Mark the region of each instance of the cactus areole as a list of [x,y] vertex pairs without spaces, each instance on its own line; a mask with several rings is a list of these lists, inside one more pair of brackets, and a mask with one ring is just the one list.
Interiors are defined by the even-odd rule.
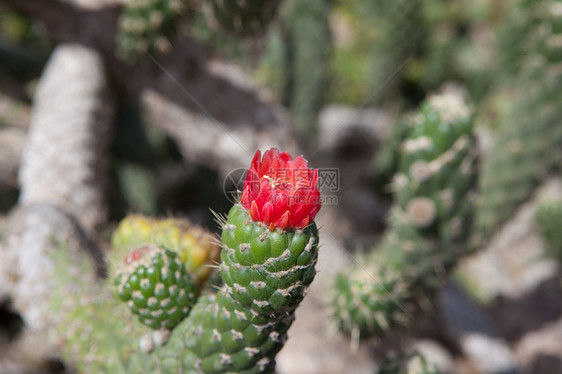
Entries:
[[307,162],[302,156],[298,156],[293,159],[287,152],[280,153],[277,149],[273,148],[264,153],[263,158],[259,149],[255,154],[247,174],[241,199],[241,203],[248,211],[253,220],[268,225],[271,231],[277,228],[283,230],[304,228],[313,221],[321,206],[320,193],[318,189],[318,169],[310,169]]

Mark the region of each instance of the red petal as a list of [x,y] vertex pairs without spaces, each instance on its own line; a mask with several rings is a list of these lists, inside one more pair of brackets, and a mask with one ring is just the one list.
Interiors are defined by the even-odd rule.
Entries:
[[265,152],[262,159],[261,164],[259,169],[257,169],[260,176],[261,177],[267,174],[268,172],[271,168],[273,163],[274,163],[278,156],[279,152],[276,148],[271,148]]
[[251,168],[252,168],[257,171],[259,170],[259,165],[261,161],[261,151],[259,150],[257,150],[252,160],[251,164]]
[[258,206],[256,202],[254,201],[252,201],[249,211],[250,213],[250,215],[254,221],[260,221],[260,214]]
[[308,163],[301,154],[300,156],[297,156],[293,161],[293,168],[298,169],[308,169]]
[[302,221],[295,225],[295,227],[302,229],[303,229],[308,225],[310,221],[310,217],[306,216]]
[[268,202],[263,205],[263,207],[261,211],[261,219],[264,223],[268,224],[274,222],[274,207],[272,203]]
[[290,213],[287,211],[277,220],[276,225],[276,226],[284,230],[288,228],[289,227],[290,219]]

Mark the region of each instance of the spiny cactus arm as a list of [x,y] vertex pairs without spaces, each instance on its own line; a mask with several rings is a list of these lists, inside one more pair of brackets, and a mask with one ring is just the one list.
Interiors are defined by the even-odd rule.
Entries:
[[334,308],[336,317],[345,330],[357,336],[380,335],[395,327],[410,325],[417,314],[430,306],[434,293],[442,284],[450,268],[454,266],[462,252],[462,243],[467,234],[462,228],[470,227],[471,211],[471,196],[475,181],[476,156],[471,113],[461,97],[449,92],[447,95],[431,97],[421,108],[410,124],[407,138],[400,148],[399,171],[395,179],[395,202],[390,215],[390,226],[376,252],[368,257],[364,266],[356,266],[339,276],[335,289]]
[[424,31],[420,21],[421,7],[421,1],[417,0],[382,0],[373,3],[370,8],[374,19],[377,19],[380,26],[377,40],[372,49],[372,60],[370,81],[373,92],[377,92],[383,88],[384,95],[380,94],[374,98],[377,102],[381,102],[395,92],[400,82],[401,71],[395,70],[404,64],[418,52],[418,47],[421,43]]
[[508,3],[502,22],[499,26],[497,32],[497,42],[499,54],[499,63],[501,78],[506,79],[510,79],[518,73],[522,67],[524,58],[528,52],[526,49],[530,47],[527,42],[521,42],[527,39],[529,34],[534,30],[541,21],[540,13],[541,9],[545,3],[543,0],[516,0]]
[[249,213],[240,206],[234,206],[229,214],[223,230],[223,239],[224,245],[220,270],[225,285],[218,293],[215,300],[204,308],[198,304],[190,317],[192,321],[201,321],[193,324],[186,336],[187,347],[196,354],[203,370],[213,372],[232,371],[237,372],[251,369],[256,372],[262,372],[274,367],[274,356],[282,346],[286,337],[286,332],[292,322],[294,311],[304,296],[304,291],[313,279],[315,273],[314,266],[316,262],[318,236],[314,223],[300,231],[270,231],[266,225],[252,222]]
[[519,87],[526,87],[526,91],[519,91],[509,111],[496,136],[496,141],[488,156],[484,159],[479,186],[481,193],[478,203],[478,207],[473,238],[474,246],[482,245],[513,213],[519,206],[530,197],[535,189],[549,174],[558,170],[562,159],[562,154],[559,150],[562,143],[562,127],[560,123],[559,103],[561,99],[559,87],[562,77],[560,70],[561,55],[560,48],[556,43],[560,36],[560,24],[562,18],[556,10],[561,4],[557,1],[540,1],[535,11],[540,21],[527,36],[524,43],[527,47],[527,56],[523,62],[518,75],[513,79]]
[[133,366],[129,361],[133,357],[132,352],[137,350],[143,334],[148,333],[148,328],[135,321],[133,316],[122,303],[117,300],[103,282],[96,277],[90,261],[83,251],[71,258],[64,252],[69,250],[65,243],[59,243],[59,248],[51,255],[57,270],[49,283],[53,291],[49,303],[50,310],[58,312],[54,328],[49,330],[49,339],[55,343],[65,362],[74,366],[81,372],[134,373],[128,369]]
[[318,123],[317,115],[324,103],[330,80],[330,68],[329,63],[333,45],[329,22],[329,16],[334,0],[321,0],[315,1],[298,0],[287,3],[285,42],[285,68],[287,79],[284,90],[284,102],[292,112],[296,131],[307,136],[313,136],[317,133]]
[[33,331],[41,332],[46,331],[59,316],[57,312],[53,312],[48,306],[52,291],[49,280],[59,271],[51,256],[61,243],[67,243],[69,259],[77,256],[76,252],[83,250],[89,250],[97,260],[98,267],[100,267],[102,255],[99,248],[89,241],[81,228],[72,217],[62,212],[58,208],[48,204],[37,204],[15,209],[9,217],[0,248],[0,279],[0,284],[7,285],[14,306],[22,316],[27,328]]
[[40,203],[48,203],[59,207],[67,213],[73,215],[87,232],[92,233],[102,224],[106,215],[105,187],[104,169],[106,165],[104,156],[111,133],[113,107],[102,56],[96,51],[78,44],[64,44],[58,46],[52,54],[42,75],[35,95],[28,138],[23,152],[19,177],[21,185],[20,205],[30,205]]
[[198,304],[189,318],[201,323],[194,323],[186,337],[186,344],[197,357],[196,365],[209,372],[270,372],[275,367],[274,358],[286,339],[286,332],[292,323],[294,311],[304,296],[304,291],[314,278],[317,255],[318,234],[313,220],[321,204],[317,187],[318,177],[316,170],[310,169],[302,156],[293,159],[286,153],[271,149],[262,156],[258,150],[248,172],[240,204],[234,206],[223,224],[221,261],[220,270],[224,285],[212,302],[204,307]]

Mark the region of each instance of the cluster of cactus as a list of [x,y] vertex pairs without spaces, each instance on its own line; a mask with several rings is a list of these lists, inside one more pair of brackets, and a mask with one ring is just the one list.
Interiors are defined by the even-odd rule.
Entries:
[[430,97],[407,122],[407,136],[401,145],[397,173],[394,179],[394,204],[391,209],[389,227],[379,246],[362,261],[337,277],[333,302],[334,314],[342,329],[357,337],[382,334],[395,327],[410,325],[416,314],[430,306],[432,297],[444,282],[448,273],[464,252],[463,244],[469,233],[475,192],[477,155],[472,123],[472,112],[460,94],[449,93]]
[[239,37],[243,37],[256,34],[265,29],[269,23],[273,20],[282,1],[280,0],[247,0],[243,1],[225,0],[211,0],[208,5],[211,9],[210,15],[215,22],[222,30]]
[[178,21],[187,10],[186,0],[133,0],[128,3],[119,19],[118,32],[116,37],[117,51],[118,56],[128,61],[134,61],[142,56],[151,53],[164,53],[171,48],[170,39],[176,34],[177,30]]
[[[149,54],[163,54],[171,48],[171,39],[177,34],[180,22],[188,15],[191,9],[198,5],[195,1],[185,0],[131,0],[124,8],[118,23],[118,32],[116,37],[117,55],[125,61],[133,62],[142,58]],[[240,1],[232,0],[208,0],[201,3],[206,13],[207,27],[220,30],[237,37],[245,37],[257,34],[266,28],[276,15],[282,0],[269,0],[265,1],[251,0]]]
[[[70,259],[61,252],[56,265],[71,270],[62,273],[54,286],[58,293],[51,301],[52,307],[62,312],[62,318],[54,336],[67,360],[85,372],[138,373],[144,372],[173,373],[266,373],[275,369],[275,354],[282,348],[294,318],[294,312],[304,296],[305,290],[314,278],[317,258],[318,232],[313,219],[319,207],[318,202],[289,204],[285,213],[272,222],[268,219],[284,211],[264,215],[273,204],[288,204],[279,197],[287,192],[287,183],[295,183],[294,192],[302,198],[304,193],[318,194],[318,190],[306,182],[317,183],[317,174],[310,169],[309,180],[285,181],[271,187],[269,177],[273,169],[261,168],[256,157],[253,170],[261,170],[259,180],[270,186],[261,219],[256,203],[262,200],[247,197],[256,191],[250,190],[230,211],[227,217],[218,217],[222,227],[220,261],[217,267],[217,241],[201,229],[179,219],[153,219],[136,215],[125,218],[117,228],[112,238],[113,249],[109,261],[109,287],[104,283],[92,288],[92,280],[80,276],[92,273],[86,258]],[[264,163],[272,162],[274,168],[291,156],[271,150],[264,155]],[[217,290],[207,286],[211,270],[210,266],[218,268],[223,284]],[[302,172],[307,163],[301,157],[295,159],[294,168]],[[252,184],[247,181],[245,189],[251,189]],[[305,183],[309,190],[300,190]],[[68,326],[64,321],[73,321]]]
[[481,193],[478,205],[475,234],[473,238],[475,245],[482,243],[508,219],[519,205],[531,196],[535,188],[551,174],[559,169],[562,158],[562,127],[559,120],[562,114],[559,109],[561,96],[559,88],[562,81],[562,71],[560,67],[562,56],[559,40],[562,36],[562,18],[559,1],[541,0],[533,7],[534,17],[527,18],[533,26],[521,43],[526,47],[527,52],[512,83],[526,89],[518,92],[508,110],[496,136],[496,140],[482,167],[479,189]]

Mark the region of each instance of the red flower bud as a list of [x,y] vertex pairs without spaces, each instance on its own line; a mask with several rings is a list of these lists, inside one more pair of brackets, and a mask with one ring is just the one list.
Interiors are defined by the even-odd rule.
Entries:
[[265,223],[273,230],[278,227],[284,230],[295,228],[302,229],[312,222],[321,206],[320,194],[318,188],[318,170],[308,168],[308,163],[302,156],[298,156],[293,160],[287,152],[279,153],[278,149],[272,148],[264,153],[263,159],[259,150],[255,154],[247,174],[241,199],[241,203],[248,211],[253,220]]

